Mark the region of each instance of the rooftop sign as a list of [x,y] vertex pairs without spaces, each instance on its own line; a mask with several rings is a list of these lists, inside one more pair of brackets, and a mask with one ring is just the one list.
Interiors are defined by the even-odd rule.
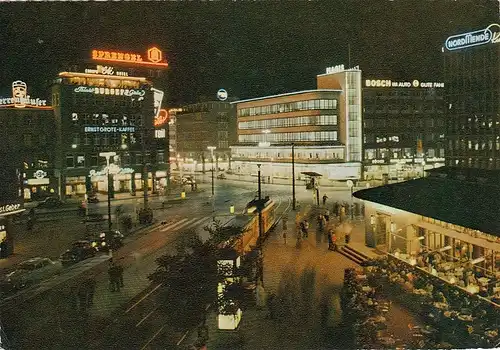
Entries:
[[128,72],[122,71],[116,71],[114,67],[110,66],[97,65],[95,70],[90,68],[85,69],[85,73],[94,74],[110,75],[123,76],[128,76]]
[[443,88],[445,83],[439,82],[420,82],[419,80],[407,81],[393,81],[389,79],[367,79],[364,86],[372,88],[374,87],[379,88],[439,88]]
[[[12,83],[12,97],[6,98],[0,98],[0,107],[14,107],[19,108],[32,107],[45,108],[43,107],[48,105],[46,100],[42,100],[38,98],[35,99],[30,97],[27,93],[27,84],[24,82],[19,80]],[[49,109],[50,107],[44,107]]]
[[151,47],[153,48],[148,49],[146,54],[143,58],[142,54],[133,53],[103,50],[92,50],[92,59],[98,61],[118,62],[137,65],[154,66],[167,67],[168,63],[164,60],[162,51],[155,47]]
[[446,39],[445,44],[446,49],[450,51],[457,50],[469,47],[483,45],[491,43],[500,43],[500,24],[491,24],[484,29],[474,31],[466,33],[459,34],[451,36]]

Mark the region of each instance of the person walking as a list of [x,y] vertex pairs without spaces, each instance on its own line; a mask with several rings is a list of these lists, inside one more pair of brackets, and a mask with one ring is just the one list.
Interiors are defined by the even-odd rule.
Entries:
[[123,269],[122,265],[118,265],[116,266],[117,272],[117,276],[118,282],[120,287],[124,287],[123,276]]
[[324,217],[327,223],[329,221],[330,217],[330,212],[327,208],[324,215]]
[[350,238],[351,233],[350,231],[348,232],[346,232],[345,237],[345,244],[348,245],[350,241],[351,237]]
[[302,223],[302,229],[304,238],[307,238],[308,236],[308,234],[309,224],[307,219],[305,219]]
[[325,205],[328,198],[328,197],[325,193],[322,198],[323,206]]

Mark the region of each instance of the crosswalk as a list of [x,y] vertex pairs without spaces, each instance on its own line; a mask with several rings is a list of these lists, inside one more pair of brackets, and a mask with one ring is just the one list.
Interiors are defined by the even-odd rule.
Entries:
[[204,225],[208,224],[208,222],[213,220],[212,216],[208,216],[204,217],[184,218],[177,221],[169,224],[165,226],[160,229],[161,232],[170,231],[177,231],[183,229],[187,229],[206,226]]

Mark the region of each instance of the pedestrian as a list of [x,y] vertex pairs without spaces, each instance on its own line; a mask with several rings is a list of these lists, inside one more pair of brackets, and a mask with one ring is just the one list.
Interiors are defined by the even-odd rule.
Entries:
[[286,245],[287,241],[287,232],[285,229],[283,232],[283,237],[285,245]]
[[330,230],[327,232],[328,244],[328,249],[331,250],[332,250],[333,246],[332,234],[333,234],[332,230]]
[[337,251],[337,237],[335,233],[334,233],[332,229],[330,232],[330,236],[331,244],[330,250],[335,251]]
[[302,223],[302,229],[304,238],[307,238],[308,236],[308,234],[309,224],[307,219],[305,219]]
[[119,291],[120,291],[120,287],[119,278],[120,280],[118,267],[113,263],[115,262],[110,261],[110,265],[108,269],[108,273],[110,282],[110,288],[112,292]]
[[328,197],[325,193],[322,198],[323,203],[323,207],[325,205]]
[[350,241],[350,235],[351,235],[350,231],[346,233],[345,236],[345,241],[346,245],[348,245]]
[[117,276],[119,284],[120,287],[124,287],[123,276],[123,267],[121,265],[117,265],[116,267],[117,271]]
[[328,222],[330,217],[330,211],[327,209],[325,212],[324,216],[326,221]]

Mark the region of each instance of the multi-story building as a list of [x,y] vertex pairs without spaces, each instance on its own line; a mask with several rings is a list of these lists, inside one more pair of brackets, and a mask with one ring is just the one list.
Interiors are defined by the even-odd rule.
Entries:
[[[442,48],[445,66],[444,85],[445,115],[448,124],[445,135],[446,155],[446,166],[427,171],[429,177],[358,191],[353,195],[366,201],[365,212],[366,220],[365,225],[367,245],[386,250],[391,257],[418,268],[421,273],[427,273],[465,291],[464,295],[481,294],[480,302],[488,301],[500,308],[500,298],[497,281],[500,277],[500,220],[498,214],[500,203],[500,125],[499,112],[500,106],[499,91],[500,25],[493,24],[465,33],[455,34],[446,39]],[[440,255],[437,260],[419,264],[428,253]]]
[[423,175],[424,169],[430,169],[444,165],[445,147],[444,143],[445,133],[445,112],[443,96],[443,82],[422,82],[414,79],[409,81],[394,81],[386,79],[365,79],[363,90],[363,105],[364,179],[369,180],[375,179],[382,180],[387,173],[388,179],[408,179]]
[[168,165],[166,154],[169,145],[165,145],[165,136],[158,138],[158,133],[155,129],[155,120],[158,108],[155,106],[156,92],[145,78],[118,75],[116,70],[114,75],[87,73],[61,72],[52,87],[52,102],[56,119],[56,135],[57,144],[56,167],[59,171],[61,197],[69,195],[80,195],[94,191],[108,192],[107,171],[114,173],[113,186],[109,188],[119,191],[135,193],[136,189],[142,189],[142,177],[148,173],[148,188],[156,189],[157,179],[166,177]]
[[[48,105],[47,100],[34,99],[27,95],[23,103],[14,103],[11,98],[0,98],[0,135],[4,141],[0,146],[0,152],[14,158],[20,163],[24,182],[24,200],[30,200],[42,199],[56,192],[58,184],[54,171],[55,151],[55,120],[52,107]],[[20,89],[27,93],[27,84],[21,81],[16,81],[12,84],[14,90]]]
[[[500,169],[500,98],[499,94],[500,78],[499,66],[500,54],[500,45],[496,45],[500,29],[499,24],[492,24],[484,28],[470,33],[460,34],[451,37],[446,41],[444,49],[445,70],[444,71],[446,84],[445,91],[445,98],[447,105],[447,144],[446,165],[456,167],[492,169]],[[479,41],[473,42],[468,41],[467,34]]]
[[27,198],[49,192],[57,186],[49,178],[48,173],[52,170],[54,155],[50,148],[53,137],[54,115],[51,107],[47,105],[47,101],[39,98],[32,98],[28,93],[27,83],[15,80],[12,84],[12,96],[0,98],[0,135],[3,141],[0,145],[0,157],[1,161],[0,172],[0,257],[5,257],[13,253],[12,222],[13,215],[24,212],[23,187],[25,188],[24,194]]
[[[212,152],[216,163],[216,169],[228,169],[230,166],[230,150],[229,146],[235,142],[236,136],[236,126],[234,108],[230,103],[221,101],[207,101],[184,106],[176,114],[176,123],[177,153],[175,156],[176,168],[184,167],[192,170],[196,169],[204,172],[210,168],[206,166],[206,162],[211,162]],[[207,147],[215,147],[212,151]]]
[[318,89],[301,91],[232,102],[237,108],[238,127],[238,143],[232,147],[233,168],[239,174],[257,174],[257,164],[261,164],[264,177],[271,183],[276,178],[290,179],[292,175],[292,143],[294,147],[294,158],[297,177],[300,178],[302,172],[315,172],[321,174],[324,178],[334,180],[359,179],[361,174],[361,71],[357,69],[345,69],[339,66],[328,69],[326,74],[317,75]]

